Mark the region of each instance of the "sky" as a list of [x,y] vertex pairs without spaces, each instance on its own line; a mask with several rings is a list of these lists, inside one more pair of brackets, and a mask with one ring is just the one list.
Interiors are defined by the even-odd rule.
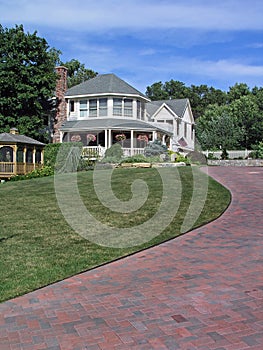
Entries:
[[18,24],[23,24],[25,31],[31,33],[37,30],[37,35],[45,39],[50,47],[54,47],[62,52],[61,58],[63,62],[76,59],[85,64],[86,68],[92,69],[100,74],[113,73],[144,93],[147,87],[158,81],[180,80],[187,86],[204,84],[226,91],[236,83],[246,83],[250,88],[263,86],[263,0],[105,0],[0,0],[0,24],[5,28],[11,28]]

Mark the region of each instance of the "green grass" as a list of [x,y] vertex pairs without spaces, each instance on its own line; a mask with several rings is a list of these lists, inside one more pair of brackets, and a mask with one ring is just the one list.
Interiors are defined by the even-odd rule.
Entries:
[[[54,178],[51,177],[6,183],[0,186],[1,209],[0,224],[0,302],[25,293],[93,267],[159,243],[179,235],[181,226],[192,197],[193,187],[192,167],[185,167],[173,171],[179,171],[182,188],[182,196],[179,209],[171,224],[159,235],[150,241],[139,246],[128,248],[110,248],[97,245],[81,237],[66,222],[58,206],[54,188]],[[133,213],[121,214],[104,207],[100,203],[93,188],[92,171],[78,174],[78,186],[83,202],[90,212],[100,221],[114,227],[130,227],[147,221],[158,210],[162,197],[162,183],[157,169],[115,169],[111,181],[113,191],[118,198],[125,201],[131,199],[130,183],[139,178],[147,182],[149,189],[149,196],[142,208]],[[225,210],[230,201],[230,192],[209,177],[209,186],[205,206],[194,227],[199,226],[216,218]],[[66,181],[71,175],[63,175]]]

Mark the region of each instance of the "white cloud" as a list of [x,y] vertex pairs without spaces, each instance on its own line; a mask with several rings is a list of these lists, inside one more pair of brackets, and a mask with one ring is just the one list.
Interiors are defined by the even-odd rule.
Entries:
[[0,3],[1,23],[19,23],[40,25],[47,25],[58,28],[65,28],[77,31],[90,31],[128,28],[136,30],[146,28],[187,28],[211,30],[218,30],[263,29],[263,23],[262,18],[263,6],[262,2],[255,0],[249,2],[241,0],[221,0],[221,2],[203,1],[184,1],[116,0],[101,0],[97,2],[90,0],[85,1],[81,0],[70,1],[66,0],[37,0],[33,1],[19,0],[2,0]]

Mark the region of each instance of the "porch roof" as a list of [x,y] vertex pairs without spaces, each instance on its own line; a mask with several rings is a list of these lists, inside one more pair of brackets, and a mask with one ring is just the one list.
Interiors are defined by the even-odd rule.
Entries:
[[159,131],[172,136],[172,133],[166,130],[159,127],[153,125],[144,121],[129,119],[127,120],[115,118],[95,118],[91,119],[72,121],[68,121],[62,126],[60,130],[65,132],[76,131],[104,130],[106,129],[121,130],[150,131],[148,132],[155,131]]
[[12,144],[16,143],[23,144],[41,146],[45,146],[45,144],[38,141],[32,138],[28,137],[24,135],[7,133],[1,133],[0,136],[0,143],[5,144],[11,143]]

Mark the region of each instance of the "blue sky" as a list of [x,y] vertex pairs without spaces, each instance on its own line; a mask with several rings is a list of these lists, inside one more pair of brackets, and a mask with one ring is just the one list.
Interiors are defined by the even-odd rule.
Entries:
[[159,81],[165,82],[172,79],[184,82],[187,86],[204,84],[225,90],[237,83],[247,83],[250,87],[263,86],[263,0],[216,0],[98,0],[0,0],[0,22],[2,26],[10,28],[17,24],[23,24],[26,31],[32,32],[37,31],[38,35],[45,38],[50,46],[62,51],[61,61],[77,59],[87,67],[101,73],[114,73],[144,93],[147,86]]

